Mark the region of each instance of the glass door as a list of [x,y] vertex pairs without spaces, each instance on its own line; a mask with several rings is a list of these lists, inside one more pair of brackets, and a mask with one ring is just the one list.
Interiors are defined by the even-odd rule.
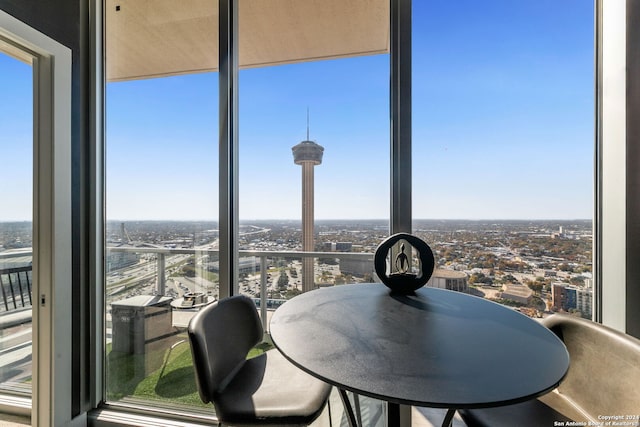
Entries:
[[0,150],[2,161],[0,168],[0,269],[0,391],[10,393],[31,394],[32,370],[32,300],[33,278],[32,274],[33,200],[33,81],[32,58],[3,43],[0,38],[0,91],[3,100],[0,104]]

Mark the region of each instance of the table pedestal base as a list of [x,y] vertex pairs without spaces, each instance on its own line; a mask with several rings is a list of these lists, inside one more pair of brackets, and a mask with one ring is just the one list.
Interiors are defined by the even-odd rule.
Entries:
[[[388,403],[387,420],[387,427],[405,427],[401,425],[401,405],[393,403]],[[446,414],[443,420],[442,427],[451,427],[453,419],[455,415],[456,411],[455,409],[448,409]]]

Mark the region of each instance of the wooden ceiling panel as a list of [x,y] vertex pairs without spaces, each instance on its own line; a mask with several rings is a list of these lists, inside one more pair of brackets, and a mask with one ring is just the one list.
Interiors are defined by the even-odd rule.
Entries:
[[[239,59],[241,68],[266,66],[316,60],[385,53],[389,52],[389,15],[388,0],[240,0],[239,17],[240,40]],[[130,80],[218,70],[218,0],[106,0],[106,64],[108,81]]]

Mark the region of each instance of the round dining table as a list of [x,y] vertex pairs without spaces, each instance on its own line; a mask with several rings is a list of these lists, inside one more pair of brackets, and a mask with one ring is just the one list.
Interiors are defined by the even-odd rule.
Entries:
[[395,294],[381,283],[342,285],[322,288],[296,296],[278,308],[270,320],[270,333],[275,346],[291,362],[308,373],[338,388],[343,394],[345,390],[389,402],[388,426],[399,426],[399,405],[423,406],[448,409],[442,425],[449,425],[456,409],[494,407],[522,402],[544,394],[555,388],[564,377],[569,367],[569,356],[565,346],[557,336],[538,322],[508,307],[468,294],[436,288],[423,287],[408,295]]

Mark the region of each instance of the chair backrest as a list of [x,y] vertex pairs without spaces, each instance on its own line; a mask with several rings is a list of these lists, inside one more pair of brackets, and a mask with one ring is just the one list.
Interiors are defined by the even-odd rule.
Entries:
[[640,409],[640,340],[595,322],[567,315],[552,315],[542,322],[557,335],[566,344],[570,357],[570,368],[565,378],[558,388],[559,392],[568,397],[576,404],[595,418],[599,415],[610,414],[638,414]]
[[251,299],[243,295],[239,295],[220,300],[200,310],[189,322],[188,331],[199,394],[203,402],[211,402],[216,393],[221,392],[245,362],[249,350],[261,341],[263,336],[263,329],[255,305]]

